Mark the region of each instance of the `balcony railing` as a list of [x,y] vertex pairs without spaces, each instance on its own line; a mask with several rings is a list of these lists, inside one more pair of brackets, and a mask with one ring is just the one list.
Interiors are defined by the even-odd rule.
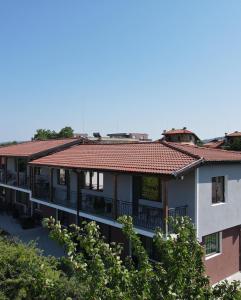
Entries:
[[0,169],[0,181],[1,183],[5,183],[5,170],[4,169]]
[[69,208],[75,209],[76,211],[77,207],[77,192],[70,192],[69,196],[69,200],[68,198],[67,189],[59,188],[55,187],[57,188],[53,188],[53,195],[52,202],[55,204]]
[[[148,205],[139,204],[135,205],[131,202],[126,201],[118,200],[115,206],[112,198],[85,193],[82,193],[80,210],[87,213],[98,216],[114,220],[120,216],[125,215],[132,216],[134,225],[137,227],[145,229],[153,230],[157,227],[163,228],[163,212],[162,208],[152,206],[148,204]],[[61,188],[57,187],[53,188],[52,201],[50,198],[49,185],[46,181],[45,183],[37,183],[35,188],[36,198],[56,204],[67,208],[71,208],[77,210],[77,192],[71,192],[68,196],[66,188]],[[182,207],[170,208],[168,211],[168,215],[174,217],[187,215],[187,206],[180,206]]]
[[17,186],[17,174],[9,171],[7,173],[7,183],[8,185]]
[[48,201],[50,200],[49,185],[49,183],[48,182],[40,181],[36,183],[35,184],[35,185],[33,197],[39,199],[39,200]]
[[135,226],[149,229],[153,229],[157,227],[162,227],[162,209],[160,208],[155,207],[147,205],[138,205],[132,206],[134,205],[130,202],[122,201],[117,201],[117,210],[118,216],[124,215],[128,215],[133,217],[133,222]]
[[[9,171],[7,173],[7,184],[13,186],[18,186],[23,188],[27,188],[29,186],[28,181],[29,183],[29,176],[28,178],[25,172],[23,172],[19,173],[19,182],[18,184],[17,173]],[[0,169],[0,182],[2,183],[6,183],[6,176],[5,171],[4,169]]]
[[97,196],[89,194],[83,194],[85,193],[82,194],[81,209],[83,211],[92,214],[100,215],[109,218],[113,218],[113,202],[111,198],[101,196]]

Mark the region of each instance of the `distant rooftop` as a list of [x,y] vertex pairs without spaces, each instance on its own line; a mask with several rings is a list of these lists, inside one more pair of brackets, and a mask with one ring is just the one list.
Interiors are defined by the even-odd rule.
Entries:
[[63,149],[67,146],[69,146],[77,144],[81,142],[83,140],[76,138],[68,138],[66,139],[60,139],[44,140],[40,140],[24,142],[18,144],[6,146],[0,148],[0,156],[21,157],[29,157],[36,156],[36,155],[50,151],[54,151],[59,149]]
[[241,137],[241,132],[239,131],[235,131],[235,132],[227,134],[225,134],[226,136],[231,137]]

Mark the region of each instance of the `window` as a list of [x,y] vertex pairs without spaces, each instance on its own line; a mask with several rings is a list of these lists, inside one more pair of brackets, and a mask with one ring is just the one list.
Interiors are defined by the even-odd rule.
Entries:
[[209,235],[204,238],[205,246],[205,253],[207,256],[210,255],[218,253],[220,253],[220,232]]
[[41,175],[41,168],[40,167],[36,167],[35,170],[35,174],[37,175]]
[[101,191],[103,190],[103,185],[104,181],[103,177],[103,173],[99,172],[97,172],[89,171],[85,173],[85,188],[88,189],[96,190]]
[[16,157],[15,162],[15,171],[16,173],[18,168],[19,172],[25,172],[27,168],[27,164],[26,160],[19,158],[18,160]]
[[63,169],[58,169],[58,177],[57,175],[58,180],[58,184],[61,185],[66,185],[66,171]]
[[225,202],[225,177],[223,176],[219,176],[217,177],[213,177],[212,180],[212,203],[220,203]]
[[150,176],[144,176],[142,177],[141,194],[141,198],[143,199],[155,201],[161,201],[161,197],[160,196],[161,194],[160,181],[158,177]]

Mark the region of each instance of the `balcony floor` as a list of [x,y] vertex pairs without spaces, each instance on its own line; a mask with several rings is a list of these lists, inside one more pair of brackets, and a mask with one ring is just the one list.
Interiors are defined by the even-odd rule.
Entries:
[[43,254],[47,256],[47,255],[51,255],[57,257],[59,257],[64,256],[64,252],[61,246],[60,246],[54,241],[50,239],[48,235],[48,231],[40,226],[32,229],[22,229],[19,223],[12,217],[6,214],[0,214],[0,228],[8,232],[9,233],[13,236],[25,243],[27,243],[31,241],[36,241],[37,247],[43,250]]

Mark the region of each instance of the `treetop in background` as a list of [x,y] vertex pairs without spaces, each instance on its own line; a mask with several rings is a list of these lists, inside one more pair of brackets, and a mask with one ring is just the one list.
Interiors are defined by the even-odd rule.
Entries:
[[45,129],[37,129],[35,134],[33,138],[35,140],[45,140],[61,138],[72,138],[74,135],[74,130],[69,126],[67,126],[63,128],[58,132],[54,131],[55,130]]

